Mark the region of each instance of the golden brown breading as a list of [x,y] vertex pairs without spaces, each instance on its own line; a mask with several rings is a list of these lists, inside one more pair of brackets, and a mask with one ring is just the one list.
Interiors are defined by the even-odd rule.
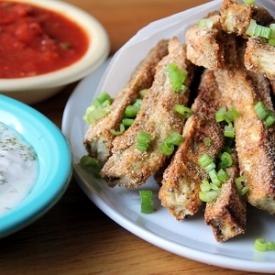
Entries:
[[88,153],[92,156],[98,159],[101,163],[105,163],[111,154],[112,142],[115,136],[109,131],[112,129],[118,129],[126,107],[130,104],[132,104],[135,99],[139,97],[139,90],[150,88],[152,84],[154,77],[156,66],[163,57],[168,54],[168,40],[161,40],[149,53],[148,55],[135,70],[126,86],[116,95],[111,106],[110,112],[96,123],[90,126],[84,137],[84,145]]
[[234,0],[224,0],[222,4],[220,12],[221,16],[221,22],[222,28],[225,32],[230,33],[235,33],[236,35],[240,35],[245,36],[246,31],[250,23],[251,18],[252,19],[256,20],[258,24],[267,25],[275,20],[273,18],[268,11],[261,7],[254,5],[248,5],[238,2]]
[[211,70],[216,69],[222,67],[224,62],[224,58],[223,47],[221,47],[221,28],[219,20],[220,16],[218,12],[215,12],[210,14],[206,17],[214,21],[212,28],[202,28],[198,26],[198,24],[192,26],[187,30],[186,35],[187,57],[190,61],[198,66],[202,66]]
[[235,107],[241,116],[235,120],[236,149],[238,154],[239,164],[241,174],[246,174],[246,179],[245,184],[249,187],[249,191],[247,195],[248,202],[258,208],[273,214],[275,213],[275,187],[274,183],[275,167],[275,124],[268,128],[264,122],[259,119],[254,109],[255,104],[260,101],[264,102],[271,110],[273,110],[271,102],[269,84],[267,80],[261,74],[253,74],[253,78],[246,70],[236,68],[233,70],[219,70],[215,71],[215,76],[219,85],[224,101],[228,108]]
[[236,236],[240,234],[244,234],[246,229],[246,203],[245,198],[240,197],[236,189],[235,180],[239,175],[238,161],[236,153],[232,153],[233,165],[225,170],[231,178],[226,182],[221,185],[221,193],[214,202],[208,202],[205,209],[204,216],[205,222],[212,227],[213,231],[215,237],[218,242],[225,241]]
[[[220,92],[218,88],[212,71],[207,71],[203,74],[198,95],[192,107],[194,113],[186,122],[183,132],[184,141],[179,147],[172,159],[170,164],[164,173],[161,187],[159,193],[159,197],[163,206],[167,207],[172,215],[176,216],[176,219],[181,220],[196,213],[202,203],[199,197],[200,185],[203,179],[208,179],[208,175],[198,163],[198,159],[202,154],[206,152],[215,158],[220,151],[224,144],[223,128],[215,121],[215,112],[221,107],[220,103]],[[210,146],[205,145],[205,138],[210,138],[211,142]]]
[[246,68],[249,70],[263,74],[268,78],[272,80],[275,80],[275,47],[270,45],[270,44],[263,39],[262,39],[258,37],[252,37],[248,39],[247,46],[245,53],[245,60],[244,60]]
[[[173,111],[176,104],[186,104],[189,98],[189,91],[184,93],[180,92],[174,92],[166,70],[166,66],[171,63],[175,63],[180,68],[188,70],[188,76],[185,85],[189,87],[192,76],[193,65],[189,66],[190,62],[186,61],[186,49],[175,36],[169,43],[169,54],[162,59],[158,65],[156,70],[155,79],[152,86],[145,95],[140,109],[134,122],[131,127],[120,136],[116,137],[113,142],[113,150],[112,155],[103,167],[101,174],[107,181],[110,186],[118,185],[126,187],[136,187],[142,184],[163,165],[167,157],[160,150],[162,144],[165,138],[173,131],[181,133],[183,126],[183,121],[182,116]],[[149,149],[145,152],[136,149],[136,141],[138,133],[142,131],[152,134]]]

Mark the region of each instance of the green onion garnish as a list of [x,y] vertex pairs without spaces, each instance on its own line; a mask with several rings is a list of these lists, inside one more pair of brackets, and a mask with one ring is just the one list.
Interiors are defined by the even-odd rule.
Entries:
[[90,169],[92,170],[95,177],[100,178],[100,172],[102,168],[102,165],[94,158],[90,156],[83,156],[80,160],[80,164],[83,168]]
[[118,136],[122,134],[125,130],[125,126],[122,122],[120,125],[120,129],[121,130],[117,131],[113,129],[110,130],[110,131],[114,136]]
[[176,132],[172,132],[164,141],[162,144],[161,149],[160,149],[162,153],[166,155],[166,156],[170,156],[174,151],[174,146],[179,146],[180,144],[183,140],[183,136]]
[[216,166],[213,159],[208,153],[205,153],[199,157],[198,162],[200,166],[208,172],[213,169],[215,169]]
[[129,118],[125,118],[123,119],[122,120],[122,124],[126,127],[128,128],[129,127],[133,124],[135,119]]
[[86,112],[83,118],[88,124],[92,124],[96,123],[99,119],[107,115],[110,111],[110,106],[112,103],[112,98],[105,92],[104,92],[101,94],[93,100],[92,104],[86,110]]
[[213,169],[209,171],[209,176],[211,180],[212,183],[217,186],[220,186],[221,182],[218,177],[217,173],[215,169]]
[[255,241],[254,245],[254,249],[261,252],[265,252],[269,250],[275,250],[275,243],[273,242],[268,242],[263,238],[257,238]]
[[243,0],[244,3],[250,5],[252,5],[256,3],[256,0]]
[[225,137],[234,138],[235,136],[235,131],[233,126],[229,125],[228,125],[224,127],[224,135]]
[[141,131],[141,133],[140,131],[137,137],[136,149],[137,149],[141,151],[147,151],[150,144],[151,138],[151,134],[146,132]]
[[183,105],[177,104],[176,106],[175,104],[174,110],[178,113],[188,118],[193,114],[193,112],[190,108]]
[[246,186],[244,186],[244,182],[246,178],[246,175],[242,175],[244,176],[241,176],[235,179],[235,181],[236,189],[239,195],[242,196],[246,194],[248,192],[249,188]]
[[220,157],[221,161],[220,167],[222,168],[226,168],[231,166],[233,163],[232,157],[231,157],[230,153],[226,152],[223,152]]
[[216,190],[211,190],[207,192],[199,192],[199,198],[202,200],[200,201],[207,202],[212,202],[217,198],[220,193],[220,189]]
[[187,71],[183,69],[178,67],[175,63],[171,63],[166,66],[166,71],[168,72],[169,76],[169,80],[172,86],[174,92],[181,92],[179,91],[185,92],[187,89],[187,87],[183,85],[187,77]]
[[141,213],[145,213],[148,214],[153,212],[153,195],[151,190],[140,190],[139,195],[140,193],[141,205]]
[[271,35],[272,31],[269,27],[268,27],[257,25],[254,31],[254,34],[253,35],[255,36],[264,38],[269,39]]
[[260,119],[266,123],[267,127],[270,127],[275,121],[275,114],[270,110],[269,110],[263,102],[258,102],[254,107],[254,109]]
[[212,29],[214,24],[213,20],[209,18],[203,18],[199,20],[198,25],[199,28],[203,28]]
[[211,139],[208,137],[207,136],[204,140],[204,142],[205,146],[209,147],[211,144]]
[[147,92],[148,90],[149,89],[144,89],[140,91],[139,92],[140,96],[143,100],[143,98]]
[[129,118],[135,118],[137,114],[140,109],[140,107],[142,103],[142,99],[136,99],[134,103],[135,104],[129,105],[127,106],[124,112],[124,117]]
[[217,172],[217,176],[220,182],[223,183],[224,183],[228,180],[229,180],[230,177],[229,176],[226,172],[225,170],[221,169]]

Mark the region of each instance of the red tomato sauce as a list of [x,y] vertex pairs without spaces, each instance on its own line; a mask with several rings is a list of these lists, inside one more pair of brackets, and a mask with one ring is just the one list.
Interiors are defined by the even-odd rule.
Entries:
[[88,45],[88,39],[83,29],[79,26],[60,14],[40,7],[23,3],[0,1],[0,78],[19,78],[44,74],[66,67],[77,61],[86,52]]

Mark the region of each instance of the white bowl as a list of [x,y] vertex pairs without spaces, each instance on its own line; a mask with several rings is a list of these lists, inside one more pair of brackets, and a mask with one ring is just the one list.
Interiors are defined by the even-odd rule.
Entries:
[[57,12],[75,22],[84,29],[87,35],[89,43],[87,51],[78,61],[67,67],[53,72],[35,76],[21,78],[7,79],[0,78],[0,93],[14,98],[28,104],[33,104],[43,100],[52,96],[63,89],[67,85],[83,78],[92,72],[105,61],[109,53],[110,47],[108,35],[103,27],[96,19],[86,12],[74,6],[64,2],[56,0],[10,0],[8,1],[27,3]]

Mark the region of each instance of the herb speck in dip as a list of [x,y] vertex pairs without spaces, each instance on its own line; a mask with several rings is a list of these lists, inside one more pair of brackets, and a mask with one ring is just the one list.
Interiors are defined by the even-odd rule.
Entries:
[[38,171],[38,165],[37,156],[32,146],[25,141],[18,132],[12,129],[0,121],[0,215],[4,214],[18,205],[29,193],[37,177]]

